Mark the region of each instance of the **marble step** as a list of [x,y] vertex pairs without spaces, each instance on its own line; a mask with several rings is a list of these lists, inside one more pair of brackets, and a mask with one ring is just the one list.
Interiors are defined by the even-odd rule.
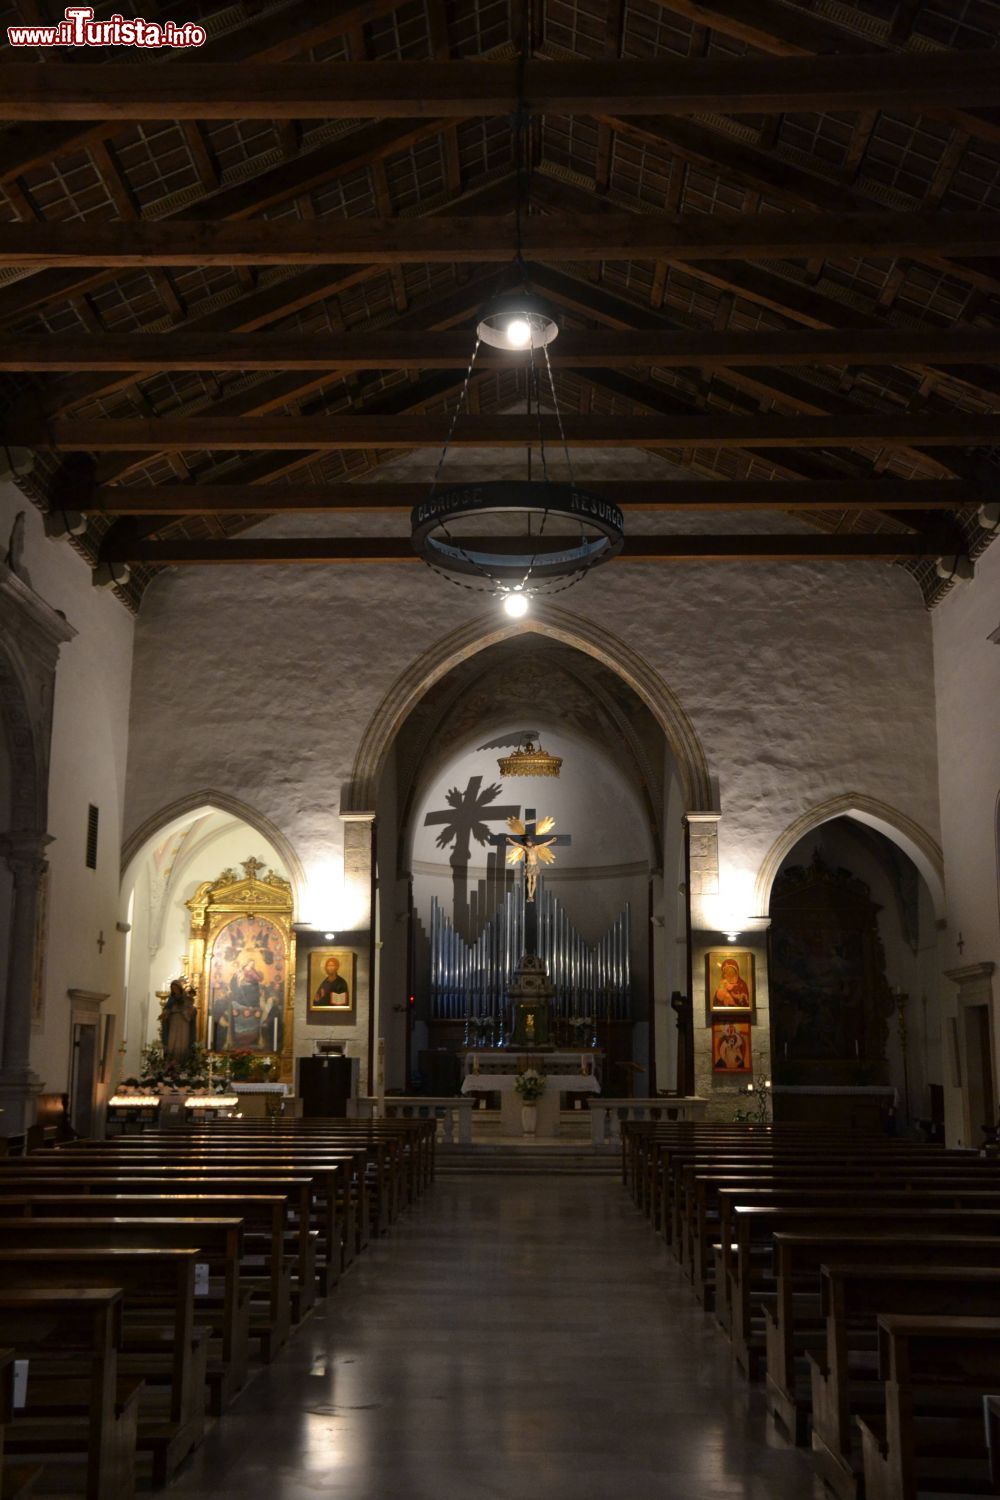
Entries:
[[616,1150],[597,1150],[591,1147],[524,1144],[484,1144],[467,1147],[438,1145],[435,1168],[439,1175],[471,1174],[556,1175],[597,1175],[612,1178],[620,1173],[620,1153]]

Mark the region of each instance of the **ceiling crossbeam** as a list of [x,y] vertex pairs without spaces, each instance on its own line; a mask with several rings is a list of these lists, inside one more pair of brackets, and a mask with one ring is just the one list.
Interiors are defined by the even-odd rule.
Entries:
[[[418,114],[506,116],[518,109],[521,65],[514,61],[383,61],[371,63],[201,63],[185,58],[185,67],[64,64],[57,71],[38,62],[0,65],[0,121],[216,119],[333,119],[388,118]],[[932,107],[986,107],[1000,105],[1000,69],[996,55],[986,50],[896,54],[888,70],[884,53],[854,55],[848,68],[837,57],[639,58],[560,61],[528,60],[523,66],[523,100],[529,112],[588,115],[619,112],[642,114],[770,114],[788,110],[926,109]]]

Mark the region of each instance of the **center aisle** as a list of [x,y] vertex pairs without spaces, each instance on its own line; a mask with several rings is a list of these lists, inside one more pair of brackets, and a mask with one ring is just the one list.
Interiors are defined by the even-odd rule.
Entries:
[[419,1207],[370,1248],[274,1363],[259,1375],[167,1493],[195,1500],[318,1500],[661,1500],[819,1500],[823,1493],[806,1451],[789,1450],[768,1433],[762,1398],[731,1371],[727,1344],[615,1178],[497,1176],[441,1178]]

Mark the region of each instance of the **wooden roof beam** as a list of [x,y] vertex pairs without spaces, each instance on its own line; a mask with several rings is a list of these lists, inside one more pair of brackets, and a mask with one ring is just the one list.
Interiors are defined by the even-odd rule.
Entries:
[[[0,337],[0,372],[77,372],[128,371],[145,375],[166,371],[350,371],[392,369],[465,369],[469,362],[473,335],[469,330],[436,332],[394,327],[363,332],[325,335],[294,333],[173,333],[88,336]],[[566,329],[548,349],[552,366],[565,369],[650,364],[665,368],[765,368],[771,366],[856,365],[997,363],[1000,359],[1000,327],[898,328],[882,326],[864,329],[763,329],[751,332]],[[477,368],[506,369],[523,362],[519,356],[482,347],[477,358]]]
[[[55,72],[47,63],[0,64],[0,121],[191,119],[333,119],[386,118],[419,114],[497,116],[513,114],[519,99],[518,62],[504,61],[239,64],[198,62],[186,55],[183,68],[139,62],[130,66],[66,63]],[[838,57],[774,57],[544,61],[528,59],[523,74],[524,102],[531,113],[768,114],[790,110],[924,109],[989,107],[1000,104],[1000,66],[995,55],[985,50],[897,54],[887,70],[884,55],[867,48],[845,67]]]
[[[683,16],[720,34],[736,38],[774,57],[849,55],[852,67],[856,57],[872,55],[880,45],[869,36],[861,36],[799,6],[788,5],[779,0],[654,0],[663,9]],[[961,129],[982,139],[1000,142],[1000,120],[969,113],[974,101],[968,100],[953,110],[934,112],[949,119]],[[887,47],[882,55],[893,69],[912,54],[896,52]],[[875,100],[871,108],[885,107]],[[890,29],[889,42],[895,40]]]
[[[715,480],[609,481],[580,482],[628,511],[746,511],[957,510],[995,498],[996,485],[945,480],[922,481],[875,478],[844,481],[719,481]],[[226,483],[151,485],[98,485],[92,492],[78,491],[70,497],[75,507],[108,515],[132,516],[259,515],[298,513],[405,513],[428,497],[426,482],[375,482],[366,483],[296,484],[259,485]]]
[[[628,537],[616,565],[629,562],[780,561],[896,561],[939,556],[948,550],[945,542],[937,546],[934,538],[905,533],[844,533],[832,535],[681,535]],[[101,552],[102,560],[154,565],[203,564],[419,564],[408,537],[370,538],[345,537],[188,539],[179,537],[133,541],[123,532]],[[565,537],[552,539],[551,546],[565,545]],[[535,539],[539,551],[545,550],[545,542]]]
[[[454,447],[520,447],[537,442],[539,423],[535,416],[513,415],[459,416],[452,432],[450,418],[437,412],[420,415],[358,415],[215,418],[210,415],[148,419],[56,419],[50,422],[24,420],[15,431],[0,427],[0,442],[56,451],[121,452],[307,450],[319,451],[440,448],[448,437]],[[735,416],[727,412],[670,416],[618,415],[611,417],[544,416],[540,423],[546,442],[556,447],[564,436],[570,447],[616,448],[634,446],[654,448],[811,447],[981,445],[996,440],[996,415],[961,412],[912,415],[868,412],[832,416],[757,414]]]
[[[0,267],[144,267],[148,266],[376,264],[481,262],[505,263],[511,259],[514,236],[513,217],[431,215],[426,217],[387,220],[364,216],[345,220],[146,221],[137,223],[0,223]],[[546,260],[677,260],[782,258],[803,259],[826,255],[917,256],[928,250],[975,257],[1000,252],[1000,213],[938,213],[874,213],[651,216],[623,213],[597,215],[557,214],[528,217],[523,226],[524,256]]]
[[[400,0],[331,0],[331,4],[318,8],[314,0],[298,0],[275,13],[208,41],[198,52],[200,66],[218,64],[279,63],[339,35],[346,35],[362,21],[372,21],[397,9]],[[115,135],[128,122],[118,118],[105,120],[82,129],[77,125],[56,122],[46,113],[36,122],[6,130],[0,143],[0,181],[6,182],[60,154]],[[176,50],[160,59],[152,66],[184,68],[191,62],[189,53]],[[51,70],[50,62],[38,65]]]

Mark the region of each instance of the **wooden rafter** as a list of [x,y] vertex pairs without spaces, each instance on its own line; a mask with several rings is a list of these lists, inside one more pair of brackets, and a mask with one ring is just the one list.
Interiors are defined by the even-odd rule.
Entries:
[[[897,561],[901,559],[940,556],[946,549],[946,542],[904,533],[849,533],[832,535],[634,536],[627,539],[617,565],[628,562],[711,561]],[[105,561],[156,564],[299,563],[308,564],[341,563],[345,564],[418,563],[408,537],[260,539],[256,538],[132,540],[124,533],[101,551]],[[535,538],[533,544],[539,552],[547,550],[546,543]],[[552,539],[549,547],[565,546],[565,537]]]
[[[455,447],[521,447],[537,440],[540,426],[546,442],[557,446],[563,437],[573,447],[725,448],[730,447],[850,447],[865,443],[887,446],[936,445],[976,445],[996,440],[996,416],[959,411],[919,416],[861,411],[848,415],[827,416],[759,414],[739,417],[726,412],[670,417],[622,416],[580,419],[571,414],[562,419],[517,415],[459,416],[449,437]],[[226,418],[213,415],[148,419],[57,419],[48,423],[26,423],[17,433],[0,427],[0,441],[42,449],[102,452],[212,450],[224,451],[394,449],[439,448],[449,436],[450,417],[434,414],[419,416],[358,416]]]
[[[601,481],[596,487],[604,497],[630,511],[681,511],[778,510],[790,512],[868,510],[957,510],[991,500],[995,492],[985,481],[979,485],[951,480],[911,481],[878,478],[843,481],[761,481],[665,480],[661,482]],[[427,498],[427,483],[382,481],[368,484],[334,483],[323,485],[257,485],[233,483],[151,485],[99,485],[91,492],[78,488],[74,496],[77,505],[102,514],[126,516],[171,515],[256,515],[341,512],[376,513],[407,512]]]
[[[0,64],[0,120],[280,119],[387,118],[419,114],[496,116],[512,114],[519,102],[519,64],[510,61],[247,64],[231,66],[186,60],[184,67],[67,64],[55,71],[44,63]],[[786,110],[922,109],[1000,105],[1000,68],[993,53],[978,51],[896,55],[889,71],[881,54],[854,56],[848,68],[835,58],[726,58],[527,61],[523,71],[523,104],[532,113],[769,114]]]
[[[371,21],[397,8],[398,0],[345,0],[318,8],[314,0],[298,0],[275,13],[256,20],[234,32],[208,41],[198,54],[203,67],[214,62],[224,65],[283,62],[335,37],[348,34],[361,20]],[[6,182],[56,156],[116,135],[125,123],[120,117],[84,127],[54,121],[46,112],[38,120],[6,130],[0,143],[0,182]],[[155,66],[185,68],[191,60],[186,52],[170,54]]]
[[[186,333],[83,336],[0,337],[0,371],[66,372],[79,371],[131,371],[142,374],[174,370],[294,370],[465,369],[472,353],[471,331],[424,332],[403,326],[362,332],[322,335],[278,333]],[[944,365],[1000,361],[1000,327],[768,329],[752,332],[566,329],[548,350],[553,368],[578,368],[651,364],[666,368],[703,368],[928,363]],[[479,368],[504,369],[525,361],[522,357],[483,347],[476,358]]]
[[[247,220],[209,223],[192,220],[136,223],[0,224],[0,267],[280,265],[508,262],[515,251],[513,218],[481,215],[457,221],[444,214],[404,219],[355,218],[344,221]],[[888,258],[940,250],[954,255],[987,255],[1000,250],[1000,213],[896,214],[883,212],[858,214],[695,214],[673,217],[615,213],[602,216],[551,215],[528,217],[523,226],[523,252],[537,259],[594,261],[662,258],[678,260],[781,258],[797,259],[830,255],[861,255]]]

